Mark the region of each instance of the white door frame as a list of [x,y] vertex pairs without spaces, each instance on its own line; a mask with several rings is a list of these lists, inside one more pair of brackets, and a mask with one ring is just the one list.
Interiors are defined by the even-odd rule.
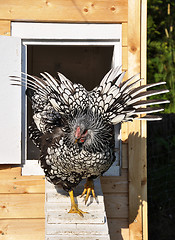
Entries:
[[[21,38],[22,46],[22,72],[27,73],[27,45],[57,45],[61,46],[66,45],[77,46],[75,45],[94,46],[113,46],[114,48],[112,64],[112,67],[114,67],[122,65],[122,24],[83,24],[61,23],[41,23],[19,22],[12,22],[11,25],[12,32],[12,36]],[[38,160],[31,160],[27,159],[26,155],[27,151],[27,126],[26,128],[27,103],[25,93],[26,87],[22,87],[22,142],[25,144],[22,144],[22,165],[23,163],[22,174],[25,175],[44,175],[42,170],[38,164]],[[116,176],[120,175],[121,155],[121,136],[120,127],[118,124],[115,128],[115,136],[116,160],[113,165],[104,175],[109,176]]]

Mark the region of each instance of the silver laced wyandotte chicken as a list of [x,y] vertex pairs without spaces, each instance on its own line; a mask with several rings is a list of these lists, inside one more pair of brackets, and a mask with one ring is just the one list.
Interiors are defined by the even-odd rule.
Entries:
[[[133,80],[135,76],[126,81],[122,82],[125,72],[120,73],[120,66],[111,70],[105,75],[100,84],[91,91],[87,91],[82,85],[73,83],[60,73],[58,73],[58,80],[46,72],[41,74],[41,78],[25,74],[25,78],[11,77],[15,85],[21,85],[26,84],[26,75],[27,77],[27,88],[26,93],[32,103],[33,115],[33,122],[29,129],[30,137],[33,141],[40,149],[40,162],[47,179],[55,185],[61,184],[64,190],[69,193],[71,200],[71,208],[69,213],[77,213],[82,217],[84,212],[80,210],[74,200],[73,189],[85,178],[87,179],[82,196],[86,195],[85,202],[86,203],[90,194],[95,198],[93,180],[108,170],[114,161],[114,133],[113,126],[119,123],[135,119],[160,120],[159,116],[148,114],[158,112],[164,110],[159,107],[152,107],[152,105],[168,103],[170,101],[164,100],[145,100],[146,97],[164,93],[169,91],[164,89],[154,90],[146,90],[159,85],[165,84],[165,82],[156,83],[145,85],[138,84],[144,79]],[[144,117],[138,119],[138,114],[144,114]]]

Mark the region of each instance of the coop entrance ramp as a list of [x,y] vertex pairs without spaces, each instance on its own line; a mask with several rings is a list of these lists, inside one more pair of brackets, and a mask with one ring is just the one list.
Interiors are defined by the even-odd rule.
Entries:
[[74,191],[75,200],[81,210],[88,213],[84,214],[84,217],[79,216],[78,214],[68,213],[70,209],[70,198],[68,194],[60,187],[56,187],[50,183],[46,179],[45,190],[45,214],[46,218],[45,223],[45,240],[100,240],[110,240],[106,215],[104,204],[104,199],[101,187],[100,179],[94,180],[95,192],[98,200],[94,200],[91,196],[86,205],[83,198],[79,198],[84,188],[84,181],[82,181],[78,187]]

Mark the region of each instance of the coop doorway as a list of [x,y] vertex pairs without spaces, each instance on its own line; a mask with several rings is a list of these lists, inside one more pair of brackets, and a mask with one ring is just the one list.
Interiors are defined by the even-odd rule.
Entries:
[[[86,89],[90,91],[99,84],[105,74],[110,70],[113,54],[113,46],[49,46],[45,45],[41,46],[35,45],[36,46],[29,45],[27,48],[27,72],[32,75],[39,76],[41,72],[47,72],[51,74],[55,77],[57,77],[57,72],[61,72],[69,79],[73,82],[82,84]],[[39,150],[32,142],[28,136],[27,138],[27,159],[39,159]],[[31,104],[29,100],[27,100],[27,128],[31,124],[32,118],[32,111]]]
[[[121,24],[55,24],[37,23],[12,23],[12,35],[15,36],[21,37],[22,42],[22,71],[39,77],[40,72],[49,72],[52,76],[57,77],[57,72],[60,72],[73,82],[82,84],[86,89],[90,91],[99,84],[105,74],[113,67],[121,65]],[[23,127],[22,136],[23,148],[22,146],[23,166],[22,171],[23,175],[38,175],[42,174],[42,170],[38,167],[39,151],[37,147],[31,141],[28,136],[28,127],[32,120],[32,110],[30,101],[25,97],[25,86],[22,91],[22,113],[22,123]],[[116,157],[116,161],[110,171],[105,174],[109,175],[113,175],[115,176],[120,174],[121,154],[120,139],[120,126],[115,127]],[[55,28],[55,33],[53,37],[51,29]],[[75,32],[79,32],[79,37],[76,36]]]

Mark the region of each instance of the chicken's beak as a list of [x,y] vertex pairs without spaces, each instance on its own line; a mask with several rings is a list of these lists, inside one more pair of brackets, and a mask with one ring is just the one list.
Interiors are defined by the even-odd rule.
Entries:
[[80,127],[78,126],[75,133],[75,143],[77,143],[78,139],[80,139],[81,136]]

